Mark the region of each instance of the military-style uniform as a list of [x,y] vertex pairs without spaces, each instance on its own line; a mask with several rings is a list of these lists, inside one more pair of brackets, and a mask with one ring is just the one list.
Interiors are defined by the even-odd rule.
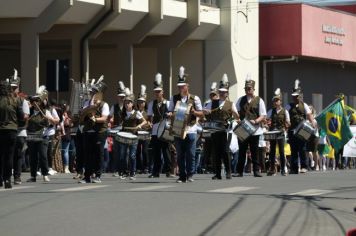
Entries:
[[8,83],[4,82],[1,82],[0,89],[0,151],[0,187],[2,187],[5,181],[5,188],[11,188],[11,179],[13,163],[13,159],[15,148],[16,138],[17,134],[18,122],[23,116],[22,112],[22,108],[20,103],[8,93],[9,91]]
[[161,169],[162,162],[161,155],[163,155],[164,162],[164,166],[163,171],[168,177],[171,172],[171,158],[169,150],[169,143],[162,140],[158,139],[157,134],[157,130],[160,122],[164,119],[165,115],[168,111],[167,100],[163,98],[163,102],[159,102],[156,100],[151,101],[148,107],[148,116],[152,116],[152,122],[153,126],[152,130],[151,143],[153,155],[153,167],[152,174],[148,177],[159,177]]
[[[231,178],[231,157],[229,153],[229,146],[230,144],[228,140],[228,135],[226,131],[218,131],[211,134],[214,162],[215,175],[212,179],[221,179],[221,163],[223,160],[224,164],[226,173],[227,180]],[[210,115],[206,116],[207,120],[212,121],[219,122],[223,124],[227,129],[228,125],[228,120],[232,118],[233,114],[233,106],[236,106],[232,102],[227,100],[223,101],[219,100],[214,100],[206,106],[211,106],[212,111]],[[222,101],[224,104],[221,106]],[[221,107],[221,109],[218,108]]]
[[[274,175],[275,173],[276,151],[276,146],[278,145],[280,157],[280,167],[282,175],[285,175],[285,156],[284,152],[285,138],[281,138],[281,139],[274,140],[270,140],[270,155],[269,153],[270,169],[268,175]],[[271,125],[269,130],[271,131],[275,131],[277,130],[283,132],[285,131],[287,121],[289,124],[289,116],[288,111],[283,108],[281,108],[278,112],[276,108],[272,108],[268,113],[268,118],[271,119]]]

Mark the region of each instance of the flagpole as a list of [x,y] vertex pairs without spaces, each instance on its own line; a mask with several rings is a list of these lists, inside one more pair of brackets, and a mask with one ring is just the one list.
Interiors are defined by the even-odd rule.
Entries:
[[339,97],[337,98],[325,108],[314,118],[316,119],[327,110],[336,103],[342,100],[343,98],[344,97]]

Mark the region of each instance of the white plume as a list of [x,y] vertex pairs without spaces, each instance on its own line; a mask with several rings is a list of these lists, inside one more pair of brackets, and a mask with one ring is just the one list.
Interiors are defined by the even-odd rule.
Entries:
[[222,78],[222,82],[225,84],[226,83],[228,83],[228,77],[226,73],[225,73]]
[[125,87],[123,82],[121,81],[119,81],[119,86],[120,90],[123,90],[121,91],[125,90]]
[[131,92],[129,88],[125,88],[125,94],[126,96],[131,95]]
[[157,73],[155,77],[155,82],[158,86],[159,85],[162,83],[162,75],[159,73]]
[[300,79],[296,79],[295,81],[295,85],[294,88],[297,89],[299,88],[300,81],[298,80]]
[[217,82],[213,82],[210,89],[212,90],[216,90],[217,86]]
[[9,78],[6,78],[6,83],[9,83],[10,82]]
[[14,70],[14,80],[16,80],[18,76],[18,72],[15,68]]
[[281,93],[280,87],[279,89],[278,87],[275,91],[275,95],[280,95]]
[[95,83],[95,81],[94,77],[91,81],[91,85],[92,87]]
[[101,75],[97,82],[95,83],[98,84],[104,80],[104,75]]
[[183,77],[185,73],[185,69],[182,65],[179,69],[179,77],[182,78],[183,78]]
[[250,81],[252,79],[251,74],[252,73],[248,73],[246,76],[245,81]]
[[141,85],[141,96],[145,95],[146,93],[146,86],[145,85]]
[[37,94],[41,94],[46,90],[46,86],[45,85],[41,85],[37,90],[36,94],[37,92]]

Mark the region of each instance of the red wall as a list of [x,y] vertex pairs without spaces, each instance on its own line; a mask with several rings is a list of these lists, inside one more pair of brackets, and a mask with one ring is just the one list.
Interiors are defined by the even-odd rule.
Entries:
[[300,55],[301,53],[301,4],[296,4],[284,5],[260,4],[259,32],[260,34],[260,56],[277,56]]
[[330,6],[328,7],[343,11],[348,12],[354,14],[356,14],[356,5],[345,5],[343,6]]
[[[294,4],[290,5],[274,5],[275,7],[261,5],[260,10],[260,56],[284,56],[289,55],[304,56],[344,61],[356,62],[356,16],[322,8],[301,4]],[[321,30],[324,24],[344,29],[346,35],[338,35],[330,33],[326,33]],[[343,40],[343,45],[338,45],[325,43],[325,37],[330,37]]]

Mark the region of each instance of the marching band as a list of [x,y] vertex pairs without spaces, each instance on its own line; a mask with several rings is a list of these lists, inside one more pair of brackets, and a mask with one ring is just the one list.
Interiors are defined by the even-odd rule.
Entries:
[[[13,76],[0,83],[0,143],[1,147],[0,176],[0,187],[11,188],[11,176],[13,171],[14,184],[22,184],[21,175],[24,152],[28,148],[30,167],[30,177],[26,182],[36,182],[39,170],[44,182],[50,182],[53,154],[52,141],[57,130],[61,130],[64,160],[64,173],[70,173],[68,167],[70,159],[68,153],[71,137],[75,142],[76,157],[75,161],[76,179],[81,183],[101,183],[101,176],[105,168],[103,164],[108,148],[111,144],[110,171],[117,177],[134,181],[137,173],[146,174],[148,178],[159,178],[162,172],[169,178],[175,178],[175,159],[172,150],[176,150],[178,167],[177,183],[193,182],[198,166],[212,165],[213,180],[221,180],[224,174],[227,179],[244,176],[247,155],[251,154],[253,177],[262,177],[261,164],[265,152],[258,152],[261,141],[268,141],[269,148],[267,176],[275,176],[279,167],[281,175],[305,173],[308,168],[306,153],[306,145],[310,152],[317,153],[318,149],[317,124],[310,108],[304,101],[300,81],[296,79],[292,93],[293,102],[283,107],[281,90],[277,88],[272,99],[272,108],[267,111],[264,100],[255,94],[255,81],[248,74],[245,81],[245,94],[235,102],[229,99],[230,84],[226,73],[219,82],[212,82],[209,98],[203,105],[199,97],[190,93],[189,78],[184,68],[180,66],[177,86],[178,92],[169,99],[165,98],[161,73],[156,74],[153,83],[153,101],[147,101],[146,86],[142,84],[137,99],[121,80],[118,84],[117,101],[111,108],[104,100],[104,93],[107,87],[102,76],[97,81],[87,82],[82,86],[86,88],[85,100],[81,98],[82,104],[77,117],[66,108],[60,113],[50,106],[48,100],[48,92],[44,86],[40,86],[35,95],[25,98],[19,91],[20,79],[16,70]],[[291,148],[290,171],[287,171],[287,159],[284,150],[288,142]],[[196,158],[197,146],[203,143],[203,158]],[[236,176],[234,173],[237,160]]]

